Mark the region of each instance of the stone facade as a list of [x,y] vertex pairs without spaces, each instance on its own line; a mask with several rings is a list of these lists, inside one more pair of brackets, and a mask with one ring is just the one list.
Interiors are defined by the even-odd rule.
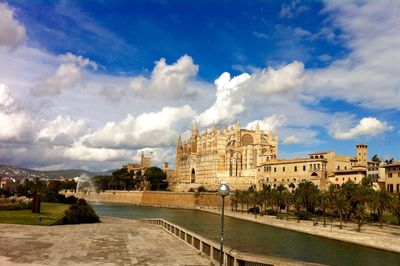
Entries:
[[[221,182],[228,182],[232,189],[247,189],[254,184],[259,190],[265,185],[277,186],[281,184],[294,189],[303,181],[312,181],[320,190],[326,190],[330,184],[341,185],[350,180],[358,184],[365,176],[371,177],[375,183],[376,188],[385,186],[382,179],[385,175],[382,167],[377,163],[368,160],[368,146],[364,144],[356,145],[355,156],[340,155],[332,151],[310,153],[307,158],[284,159],[278,159],[278,135],[271,132],[265,133],[257,125],[255,130],[241,129],[239,124],[226,128],[222,131],[218,128],[206,129],[204,133],[199,132],[197,125],[193,124],[191,135],[189,141],[183,142],[179,136],[176,148],[176,169],[174,175],[169,176],[170,189],[174,191],[185,191],[203,186],[209,190],[215,190]],[[392,182],[389,191],[400,191],[398,183]],[[394,175],[398,175],[397,171]]]
[[222,181],[227,182],[234,188],[243,188],[256,183],[256,176],[257,166],[262,164],[267,161],[276,159],[278,151],[278,138],[277,134],[263,132],[257,125],[255,130],[241,129],[239,123],[223,130],[218,128],[206,129],[205,132],[200,133],[196,124],[194,123],[192,128],[192,132],[190,138],[187,142],[182,142],[180,135],[176,147],[176,163],[175,176],[168,181],[173,184],[184,184],[195,187],[201,185],[209,189],[216,189],[217,185]]
[[385,178],[386,190],[390,192],[399,193],[400,193],[400,160],[399,162],[388,164],[384,166],[385,170]]
[[141,159],[140,163],[129,163],[125,165],[123,165],[123,168],[127,168],[128,172],[134,171],[133,172],[135,173],[140,170],[143,173],[146,169],[151,167],[151,157],[145,157],[143,151],[141,155]]

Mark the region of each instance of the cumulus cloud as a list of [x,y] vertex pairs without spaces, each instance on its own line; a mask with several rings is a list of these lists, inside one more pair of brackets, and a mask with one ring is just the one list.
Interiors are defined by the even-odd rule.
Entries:
[[392,129],[386,122],[382,122],[377,119],[373,117],[368,117],[360,120],[359,124],[352,128],[347,131],[341,131],[337,129],[338,125],[333,125],[333,137],[340,140],[345,140],[354,139],[360,137],[369,137],[376,136]]
[[278,69],[270,67],[257,72],[253,73],[251,79],[247,85],[248,87],[252,88],[258,92],[268,95],[283,92],[290,92],[294,91],[302,85],[304,81],[304,66],[301,62],[295,61]]
[[199,67],[193,63],[192,57],[185,55],[180,58],[174,64],[170,65],[167,64],[165,59],[163,58],[156,62],[150,78],[147,78],[143,76],[135,77],[130,83],[129,88],[134,92],[142,96],[150,96],[167,97],[171,98],[184,96],[187,91],[190,79],[197,74]]
[[15,105],[15,102],[8,88],[5,84],[0,84],[0,142],[26,142],[30,141],[32,134],[32,122],[30,116],[22,110],[18,110]]
[[53,145],[58,145],[67,146],[72,144],[82,136],[87,133],[89,129],[89,125],[82,118],[77,121],[73,121],[69,116],[63,116],[59,115],[56,119],[48,123],[43,129],[39,131],[37,137],[39,141],[44,141]]
[[100,94],[100,95],[104,96],[107,100],[108,101],[112,103],[116,103],[120,101],[125,94],[125,91],[123,90],[119,90],[116,88],[112,86],[104,86],[101,91]]
[[215,85],[217,86],[216,99],[215,103],[209,108],[198,116],[196,117],[196,121],[202,126],[208,126],[214,123],[218,124],[222,122],[230,122],[235,119],[238,115],[244,111],[244,101],[243,96],[245,92],[241,86],[248,80],[252,77],[246,73],[240,75],[232,78],[229,73],[225,72],[215,81]]
[[127,158],[132,157],[132,152],[127,150],[120,150],[104,148],[96,148],[88,147],[84,145],[80,144],[76,144],[66,149],[63,155],[64,157],[72,160],[87,161],[94,161],[101,162],[126,160]]
[[0,84],[0,110],[8,109],[10,107],[14,104],[14,100],[12,97],[10,92],[8,88],[5,84]]
[[282,126],[286,123],[287,119],[284,115],[275,115],[275,114],[269,117],[266,117],[262,120],[256,120],[251,122],[247,124],[245,128],[248,129],[255,129],[257,124],[259,125],[260,129],[266,132],[268,131],[277,129]]
[[300,143],[300,139],[295,136],[292,135],[287,137],[283,140],[283,144],[291,145],[292,144],[296,144]]
[[26,31],[25,27],[18,22],[14,17],[14,10],[9,6],[5,3],[0,3],[0,46],[5,46],[14,49],[24,43],[26,36]]
[[378,109],[400,109],[400,69],[398,65],[400,58],[400,21],[398,17],[400,6],[400,1],[360,1],[354,2],[328,1],[325,11],[332,14],[332,28],[339,28],[342,33],[341,39],[350,52],[347,56],[333,62],[328,67],[308,71],[308,78],[304,87],[307,94],[322,98],[327,97],[344,100],[351,103],[360,105],[365,108]]
[[83,78],[82,68],[88,66],[92,67],[93,69],[97,69],[97,64],[94,62],[80,56],[76,56],[68,52],[67,54],[59,57],[63,63],[58,68],[54,74],[41,80],[37,85],[31,88],[31,94],[35,96],[56,95],[61,93],[61,90],[67,89],[71,89],[75,87],[82,82]]
[[77,56],[72,54],[73,53],[66,53],[65,55],[61,55],[60,58],[62,62],[71,63],[73,63],[81,67],[84,67],[89,66],[96,70],[98,67],[97,63],[81,56]]
[[122,149],[132,148],[151,147],[164,146],[173,145],[176,141],[178,133],[172,127],[181,120],[192,118],[195,114],[191,107],[187,105],[180,107],[164,107],[161,111],[157,112],[143,113],[136,117],[129,114],[124,119],[119,122],[109,122],[102,128],[91,134],[86,136],[84,143],[89,146],[98,148],[100,147]]

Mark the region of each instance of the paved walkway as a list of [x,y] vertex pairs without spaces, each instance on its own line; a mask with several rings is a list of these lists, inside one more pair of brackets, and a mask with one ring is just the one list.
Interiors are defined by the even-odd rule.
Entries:
[[7,224],[0,224],[0,265],[118,265],[213,265],[211,260],[194,249],[170,235],[158,226],[142,223],[132,220],[102,217],[102,223],[92,224],[52,226],[31,226]]
[[[385,225],[381,229],[378,224],[364,224],[361,228],[361,232],[357,232],[357,225],[354,223],[343,223],[343,229],[339,229],[339,221],[334,221],[331,227],[330,220],[327,220],[327,224],[324,228],[322,218],[319,220],[318,225],[313,225],[313,221],[300,221],[298,224],[297,220],[293,220],[286,221],[285,213],[282,215],[282,219],[278,219],[274,216],[263,216],[237,212],[233,212],[229,210],[225,210],[225,215],[236,218],[255,222],[291,230],[329,238],[352,243],[385,250],[393,252],[400,253],[400,226],[390,225]],[[211,209],[200,209],[219,214],[219,210]]]

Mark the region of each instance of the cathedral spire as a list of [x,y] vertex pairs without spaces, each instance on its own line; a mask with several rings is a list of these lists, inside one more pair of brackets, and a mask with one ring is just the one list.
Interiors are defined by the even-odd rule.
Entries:
[[198,130],[198,127],[195,119],[194,122],[192,124],[192,133],[196,132],[197,134]]
[[181,133],[180,135],[180,132],[178,136],[177,147],[182,147]]

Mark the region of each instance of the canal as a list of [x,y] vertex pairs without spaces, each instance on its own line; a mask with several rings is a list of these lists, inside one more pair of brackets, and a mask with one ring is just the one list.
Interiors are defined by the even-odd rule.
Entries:
[[[302,261],[326,264],[329,265],[395,265],[400,266],[400,255],[371,248],[360,246],[283,229],[233,218],[225,217],[225,244],[240,251],[289,258]],[[220,216],[218,215],[201,211],[137,206],[122,204],[91,203],[97,214],[101,216],[108,216],[133,219],[142,218],[163,218],[169,221],[217,242],[219,241]]]

